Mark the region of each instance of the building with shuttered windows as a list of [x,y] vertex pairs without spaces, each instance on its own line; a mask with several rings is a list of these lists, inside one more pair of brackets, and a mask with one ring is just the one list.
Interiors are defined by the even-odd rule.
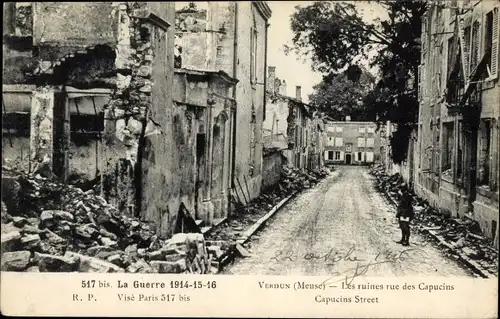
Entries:
[[372,163],[379,160],[380,156],[380,138],[376,130],[376,124],[372,122],[361,122],[351,121],[348,116],[346,121],[328,121],[326,125],[326,136],[324,158],[326,164],[362,165]]
[[420,103],[415,171],[415,191],[436,206],[444,213],[457,217],[467,216],[476,220],[493,245],[498,247],[499,173],[498,167],[500,96],[499,65],[500,1],[486,1],[435,1],[430,4],[422,20],[422,40],[421,63],[419,70],[419,95]]

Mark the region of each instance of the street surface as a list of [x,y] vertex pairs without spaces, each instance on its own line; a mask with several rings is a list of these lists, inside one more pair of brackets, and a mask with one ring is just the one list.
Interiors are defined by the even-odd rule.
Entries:
[[[336,166],[339,174],[328,177],[314,188],[306,190],[280,210],[263,228],[252,241],[249,250],[251,257],[236,259],[235,263],[224,270],[224,274],[259,275],[323,275],[323,276],[352,274],[361,272],[366,276],[419,276],[423,275],[436,276],[472,276],[470,272],[442,254],[440,250],[412,231],[409,248],[395,242],[401,239],[401,233],[395,218],[395,210],[382,195],[375,190],[373,179],[366,167],[346,166]],[[362,267],[355,271],[357,265]]]

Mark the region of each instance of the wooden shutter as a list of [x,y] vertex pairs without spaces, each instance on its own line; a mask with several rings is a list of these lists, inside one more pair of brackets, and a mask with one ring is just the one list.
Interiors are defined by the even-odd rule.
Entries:
[[500,24],[500,20],[499,9],[497,6],[493,11],[493,15],[492,36],[492,41],[491,64],[491,79],[495,79],[498,75],[499,54],[499,50]]
[[471,74],[476,67],[479,61],[480,47],[480,25],[479,21],[474,21],[472,25],[472,28],[470,44],[470,57],[469,70],[469,74]]
[[468,79],[470,73],[469,72],[470,59],[471,53],[470,55],[471,49],[471,39],[472,27],[469,25],[464,28],[464,51],[463,49],[464,55],[464,79]]

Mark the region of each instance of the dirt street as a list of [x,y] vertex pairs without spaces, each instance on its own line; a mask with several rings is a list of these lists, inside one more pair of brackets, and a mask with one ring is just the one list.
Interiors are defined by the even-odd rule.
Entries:
[[313,188],[305,191],[279,211],[255,237],[250,244],[249,251],[252,257],[238,259],[223,271],[227,274],[269,275],[341,275],[355,272],[362,273],[366,276],[410,276],[414,275],[447,276],[473,276],[470,272],[443,255],[440,250],[412,231],[409,248],[396,243],[402,236],[395,217],[395,210],[382,195],[375,190],[372,177],[366,167],[338,166],[338,176],[332,175]]

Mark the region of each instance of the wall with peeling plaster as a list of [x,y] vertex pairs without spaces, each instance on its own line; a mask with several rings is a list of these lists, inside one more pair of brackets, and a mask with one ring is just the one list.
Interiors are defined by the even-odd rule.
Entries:
[[267,96],[266,102],[266,118],[263,124],[263,133],[265,136],[273,134],[282,134],[286,137],[287,136],[288,122],[287,122],[289,111],[288,101],[284,99],[276,98],[272,98],[269,96]]
[[[178,3],[176,7],[176,45],[178,62],[184,67],[188,67],[215,70],[223,70],[233,77],[235,73],[238,80],[236,87],[237,116],[236,123],[237,131],[235,157],[235,170],[234,182],[240,181],[245,188],[245,179],[252,199],[259,195],[262,182],[262,125],[264,105],[265,47],[265,34],[266,22],[254,5],[250,2],[241,2],[237,4],[233,2],[198,2],[194,8],[186,7],[186,3]],[[250,83],[250,36],[252,26],[258,31],[257,74],[257,83]],[[237,38],[235,38],[235,17],[237,11]],[[237,56],[236,71],[233,64],[235,56]],[[255,123],[252,124],[252,111],[255,115]],[[251,150],[254,142],[255,149]]]
[[3,19],[3,34],[4,38],[3,45],[3,78],[2,80],[3,84],[24,83],[26,79],[24,73],[34,68],[35,62],[32,51],[32,38],[28,36],[32,35],[32,24],[33,22],[31,10],[31,4],[21,6],[15,2],[3,3],[4,12]]
[[[446,45],[442,47],[433,44],[448,41],[452,34],[456,38],[456,21],[454,16],[443,14],[440,7],[434,7],[426,12],[426,18],[423,27],[427,32],[422,33],[422,43],[427,49],[422,52],[422,72],[425,76],[420,87],[422,96],[419,109],[419,117],[418,138],[415,144],[414,187],[417,194],[426,199],[434,206],[439,208],[442,212],[451,213],[454,218],[469,214],[480,224],[484,236],[494,240],[493,244],[498,247],[499,229],[498,224],[499,196],[498,192],[499,176],[499,159],[498,155],[500,135],[499,120],[500,81],[498,75],[489,77],[487,69],[481,75],[477,88],[482,111],[467,120],[466,113],[452,111],[449,104],[443,98],[446,92],[454,92],[457,87],[448,81],[450,74],[448,69],[454,69],[446,62],[447,57],[443,50],[450,50]],[[484,18],[499,4],[495,1],[478,1],[469,7],[464,15],[465,23],[462,28],[469,27],[473,28],[472,24],[479,16]],[[490,121],[489,144],[489,153],[486,146],[486,136],[482,136],[484,126],[480,125],[477,133],[477,152],[471,154],[472,143],[466,123],[470,123],[474,120]],[[486,34],[487,28],[482,28],[482,24],[477,38],[484,43],[489,38]],[[448,131],[445,126],[453,126],[451,147],[446,145]],[[489,174],[488,185],[479,186],[483,172]],[[487,50],[482,49],[478,57],[479,62]],[[459,68],[463,67],[461,60],[456,60]],[[469,109],[468,100],[462,108]],[[470,167],[476,163],[475,171]],[[470,73],[476,68],[470,66]],[[471,198],[475,190],[475,200]],[[497,66],[500,62],[497,54]],[[474,93],[468,98],[473,99]],[[487,163],[488,168],[482,166]]]
[[[192,152],[192,136],[187,132],[190,125],[189,120],[184,117],[184,110],[173,104],[174,57],[173,53],[174,39],[174,30],[173,26],[166,31],[156,27],[152,29],[151,44],[151,50],[154,54],[151,63],[151,103],[148,110],[148,122],[150,126],[155,126],[160,134],[147,134],[143,139],[143,149],[141,153],[141,168],[142,174],[141,189],[141,215],[145,220],[154,221],[160,234],[166,236],[171,234],[181,202],[185,204],[188,209],[192,209],[193,203],[192,165],[193,159],[189,156]],[[162,15],[165,20],[173,25],[175,17],[174,3],[161,3],[161,7],[156,7],[155,11]]]
[[[266,45],[265,40],[265,21],[251,2],[241,2],[238,8],[238,38],[237,55],[238,59],[237,68],[237,77],[239,81],[236,87],[236,98],[238,107],[236,124],[238,129],[236,139],[236,143],[235,178],[240,180],[243,184],[246,177],[248,183],[251,199],[257,197],[260,193],[262,182],[262,126],[264,106],[264,100],[265,57],[264,53]],[[250,78],[250,38],[252,25],[258,31],[257,74],[257,83],[251,85]],[[252,133],[255,134],[255,151],[251,157],[251,139]],[[255,117],[254,132],[252,132],[251,117],[252,119],[252,107],[255,113]]]
[[[209,226],[215,219],[227,216],[230,152],[230,139],[231,105],[229,92],[232,85],[231,81],[214,72],[181,69],[176,71],[174,82],[174,97],[176,108],[184,110],[174,115],[174,123],[169,125],[172,130],[174,157],[172,163],[177,184],[175,190],[180,187],[179,192],[186,197],[185,203],[188,210],[197,219],[203,220]],[[190,125],[184,124],[191,118]],[[188,131],[182,130],[181,126],[188,129]],[[198,134],[204,138],[198,139]],[[179,178],[183,183],[179,182]]]
[[[34,28],[34,39],[35,43],[54,43],[60,45],[81,45],[85,46],[94,44],[113,43],[116,41],[116,33],[118,21],[116,15],[116,7],[110,2],[36,2],[34,8],[36,16]],[[85,17],[85,23],[82,23],[82,17]]]

